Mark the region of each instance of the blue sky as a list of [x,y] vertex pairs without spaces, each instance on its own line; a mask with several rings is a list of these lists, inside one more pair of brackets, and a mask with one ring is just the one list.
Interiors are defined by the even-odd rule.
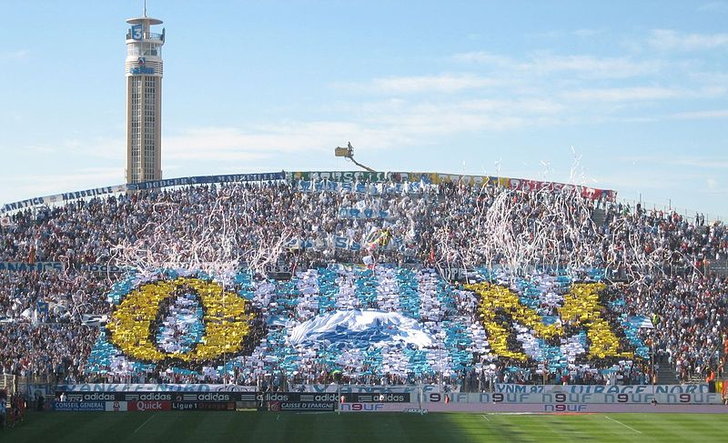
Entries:
[[[677,208],[692,215],[697,211],[728,219],[728,1],[308,1],[226,1],[148,0],[148,15],[163,20],[167,33],[163,87],[163,168],[165,178],[235,172],[357,169],[351,163],[333,156],[333,148],[352,142],[357,160],[380,170],[449,172],[577,182],[617,190],[621,198]],[[125,19],[141,15],[142,0],[0,0],[3,13],[0,55],[0,204],[43,195],[123,183],[125,162]]]

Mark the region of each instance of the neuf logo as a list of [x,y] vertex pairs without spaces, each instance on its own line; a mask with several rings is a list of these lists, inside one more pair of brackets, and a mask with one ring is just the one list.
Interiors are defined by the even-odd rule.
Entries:
[[347,404],[345,403],[340,405],[340,409],[346,411],[346,410],[355,411],[381,411],[384,407],[384,403],[355,403]]

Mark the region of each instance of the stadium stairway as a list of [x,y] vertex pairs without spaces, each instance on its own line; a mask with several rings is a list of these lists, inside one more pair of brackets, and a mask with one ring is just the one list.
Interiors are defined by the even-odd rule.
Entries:
[[592,212],[592,220],[596,225],[600,226],[604,224],[605,222],[606,217],[606,213],[603,209],[595,208]]
[[657,384],[680,384],[677,375],[673,366],[669,362],[666,356],[662,355],[658,360],[659,368],[657,372]]
[[678,378],[676,373],[673,368],[669,367],[663,367],[661,366],[657,374],[657,384],[679,384]]

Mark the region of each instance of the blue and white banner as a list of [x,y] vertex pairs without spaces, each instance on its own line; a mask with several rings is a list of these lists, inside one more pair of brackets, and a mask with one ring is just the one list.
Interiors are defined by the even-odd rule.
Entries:
[[388,343],[399,342],[421,348],[433,346],[433,340],[414,319],[406,317],[398,313],[367,310],[346,310],[329,313],[304,322],[290,330],[289,341],[292,345],[324,343],[348,347],[367,346],[372,345],[376,347],[383,346]]
[[359,171],[299,171],[286,173],[289,180],[327,180],[351,184],[360,182],[377,183],[389,180],[389,173],[385,172]]
[[640,329],[654,329],[654,325],[650,319],[644,316],[634,316],[632,317],[628,317],[627,321],[635,328]]
[[708,384],[659,385],[530,385],[508,384],[496,384],[494,391],[497,393],[515,393],[519,394],[528,393],[556,393],[579,394],[641,394],[649,392],[663,394],[686,394],[709,393]]
[[[293,238],[288,241],[285,247],[292,249],[323,249],[329,247],[356,252],[366,248],[370,242],[365,241],[361,242],[354,241],[353,239],[343,236],[332,236],[326,239],[321,238],[317,240]],[[397,237],[392,239],[387,244],[378,246],[378,249],[383,249],[388,250],[401,248],[403,245],[403,240]]]
[[15,272],[26,271],[52,271],[61,272],[65,269],[63,263],[59,262],[37,262],[33,263],[21,262],[0,262],[0,272],[5,271]]
[[[68,201],[82,198],[108,195],[127,191],[127,185],[117,185],[105,187],[96,188],[80,191],[60,194],[62,201]],[[51,204],[57,200],[57,196],[53,196],[50,200]],[[56,198],[54,201],[53,197]]]
[[17,202],[6,204],[2,207],[2,212],[7,212],[29,208],[37,206],[48,205],[61,202],[65,202],[81,198],[101,196],[124,192],[127,190],[127,185],[117,185],[105,187],[94,188],[81,191],[58,194],[28,199]]
[[148,190],[166,187],[206,184],[261,181],[276,181],[285,179],[286,173],[282,172],[264,173],[236,174],[201,176],[167,179],[130,184],[126,184],[95,188],[80,191],[37,197],[3,205],[0,212],[8,212],[69,201],[82,198],[102,196],[138,190]]
[[6,212],[18,210],[25,209],[37,206],[48,204],[45,199],[50,197],[36,197],[34,198],[28,199],[16,202],[5,204],[2,208],[2,212]]
[[389,194],[420,194],[427,191],[432,186],[422,182],[416,182],[394,183],[390,182],[374,183],[350,183],[327,180],[301,180],[295,183],[296,189],[300,192],[333,192],[352,193],[376,195]]
[[132,269],[111,264],[93,263],[89,264],[84,264],[78,265],[78,269],[82,271],[98,273],[122,273],[132,271]]
[[321,239],[317,241],[305,239],[292,238],[286,245],[286,247],[292,249],[322,249],[331,245],[337,249],[347,250],[356,252],[363,249],[362,245],[352,239],[342,236],[334,236],[329,239]]
[[353,207],[341,207],[338,213],[338,217],[342,219],[387,219],[391,217],[389,211],[380,210],[369,208],[365,208],[361,209]]
[[81,319],[81,324],[85,326],[94,327],[100,327],[104,325],[108,322],[108,315],[90,314],[82,314]]
[[242,386],[226,384],[136,384],[132,383],[122,384],[90,383],[82,384],[59,384],[56,388],[57,391],[73,392],[255,392],[256,386]]
[[196,176],[190,177],[149,181],[139,183],[127,184],[128,190],[143,190],[156,189],[166,187],[223,183],[276,181],[285,179],[285,172],[281,172],[238,174],[217,175],[205,176]]
[[[304,385],[294,385],[296,391],[320,393],[332,393],[337,392],[343,394],[355,393],[358,394],[397,394],[404,393],[409,394],[411,399],[417,399],[421,392],[423,397],[430,393],[443,393],[443,386],[426,384],[422,385],[350,385],[344,384],[340,385],[332,384],[306,384]],[[451,386],[455,392],[458,390],[459,386]]]

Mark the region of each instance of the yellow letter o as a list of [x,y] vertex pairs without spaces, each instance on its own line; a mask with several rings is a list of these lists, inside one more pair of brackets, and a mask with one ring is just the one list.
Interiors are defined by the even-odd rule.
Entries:
[[[129,357],[148,362],[157,362],[165,360],[178,360],[189,363],[201,363],[215,360],[227,354],[238,354],[243,347],[243,340],[251,332],[251,322],[255,317],[247,302],[236,294],[225,290],[220,284],[195,278],[179,278],[172,280],[163,280],[143,285],[129,293],[121,302],[112,315],[106,327],[110,334],[110,342],[115,345]],[[153,341],[152,325],[156,318],[162,302],[177,295],[179,289],[193,289],[199,296],[205,312],[203,319],[205,330],[204,337],[188,352],[178,352],[170,353],[160,350]]]

